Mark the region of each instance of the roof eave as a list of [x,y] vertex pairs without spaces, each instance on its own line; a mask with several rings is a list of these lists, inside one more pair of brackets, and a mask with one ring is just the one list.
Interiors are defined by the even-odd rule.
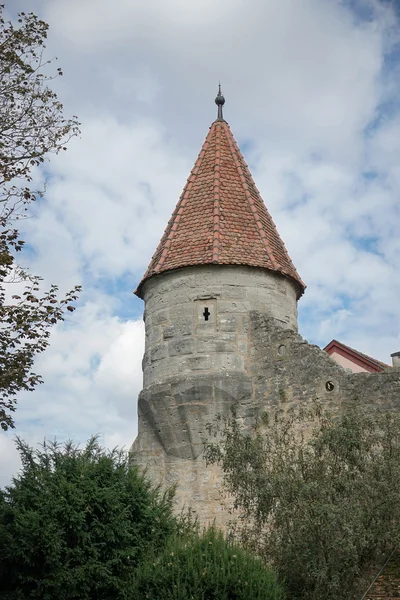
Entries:
[[148,274],[142,279],[136,288],[133,293],[138,297],[143,300],[143,287],[146,282],[156,277],[157,276],[176,271],[180,269],[213,265],[222,267],[231,266],[240,266],[264,270],[281,276],[291,281],[295,285],[296,291],[296,299],[299,300],[303,295],[307,286],[303,283],[301,279],[297,279],[290,275],[278,269],[275,270],[260,266],[243,263],[227,264],[214,261],[200,264],[180,265],[173,269],[162,270]]

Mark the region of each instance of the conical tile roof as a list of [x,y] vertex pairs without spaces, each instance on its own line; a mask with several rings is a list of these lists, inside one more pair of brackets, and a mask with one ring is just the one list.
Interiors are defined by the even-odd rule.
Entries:
[[298,286],[298,297],[304,292],[305,287],[290,258],[256,186],[227,122],[218,118],[212,125],[177,205],[169,221],[163,236],[146,272],[135,293],[140,297],[143,283],[149,278],[160,273],[183,267],[208,264],[225,265],[244,265],[264,268],[291,278]]

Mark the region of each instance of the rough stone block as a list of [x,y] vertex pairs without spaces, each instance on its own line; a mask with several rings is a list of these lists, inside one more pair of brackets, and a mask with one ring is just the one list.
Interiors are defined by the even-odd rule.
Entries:
[[199,323],[197,322],[196,330],[196,334],[199,336],[207,338],[210,337],[214,337],[216,334],[216,323],[211,323],[207,322]]
[[218,315],[218,319],[217,326],[218,331],[227,332],[236,332],[238,329],[239,319],[237,315],[230,315],[225,313],[222,315]]
[[238,402],[243,403],[248,402],[252,399],[253,393],[253,387],[250,379],[247,375],[239,373],[229,374],[225,376],[220,376],[214,380],[214,392],[216,403],[223,401],[227,397],[234,400],[236,404]]
[[170,320],[171,324],[177,324],[183,321],[192,323],[194,316],[194,307],[192,302],[184,302],[178,303],[176,300],[174,304],[170,309]]
[[221,295],[222,290],[220,285],[216,286],[198,286],[191,289],[187,298],[191,301],[210,299],[218,299]]
[[[193,405],[193,410],[191,422],[186,424],[189,427],[196,422],[199,423],[203,411],[198,408],[202,406],[206,407],[207,412],[210,412],[210,408],[213,400],[213,386],[211,381],[208,381],[201,379],[191,381],[183,380],[172,385],[173,394],[177,406],[189,406]],[[198,429],[198,424],[193,426]]]
[[195,275],[187,273],[186,270],[181,270],[183,271],[172,273],[166,273],[164,281],[158,285],[158,292],[161,294],[167,294],[171,292],[175,295],[177,295],[177,290],[180,290],[182,288],[192,287],[196,285]]
[[237,348],[239,353],[243,354],[247,354],[248,346],[248,340],[247,336],[243,336],[242,334],[242,336],[238,336],[237,343]]
[[197,352],[202,353],[227,352],[236,352],[236,337],[235,333],[225,332],[218,332],[216,336],[208,337],[198,337],[196,345]]
[[[147,321],[151,318],[151,326],[159,325],[168,322],[170,317],[169,316],[169,310],[168,308],[164,308],[159,310],[153,311],[147,311]],[[150,327],[150,323],[148,326]]]
[[213,285],[217,282],[223,285],[241,285],[246,286],[253,276],[257,278],[257,269],[252,269],[247,267],[227,266],[213,266],[211,265],[196,271],[196,287],[199,287]]
[[243,357],[235,353],[216,353],[212,355],[212,369],[218,372],[233,371],[244,372],[244,361]]
[[202,356],[196,356],[190,357],[186,359],[186,364],[190,371],[194,371],[209,370],[211,367],[211,357],[204,355]]
[[243,313],[248,313],[251,309],[251,304],[247,301],[243,301],[239,300],[237,301],[233,300],[229,300],[225,301],[221,300],[218,304],[218,310],[219,314],[228,313],[228,314]]
[[237,299],[241,300],[245,298],[246,293],[246,289],[241,285],[230,284],[222,285],[218,285],[208,286],[206,285],[193,288],[190,299],[196,300],[200,300],[208,298],[227,299]]
[[168,343],[168,348],[169,356],[175,356],[179,355],[193,354],[195,349],[195,343],[193,339],[188,337],[180,339],[174,340]]
[[151,346],[161,341],[161,335],[162,331],[161,326],[154,325],[153,327],[146,327],[146,346]]
[[153,363],[158,360],[166,358],[168,356],[167,352],[167,348],[165,344],[159,344],[150,348],[150,359],[151,363]]
[[191,324],[189,324],[186,319],[186,322],[182,322],[175,324],[170,325],[165,327],[163,331],[163,339],[168,340],[177,337],[187,336],[193,334],[193,329]]

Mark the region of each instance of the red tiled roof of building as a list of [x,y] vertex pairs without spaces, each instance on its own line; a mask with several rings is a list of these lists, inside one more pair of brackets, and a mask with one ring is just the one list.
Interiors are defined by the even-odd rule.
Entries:
[[380,372],[390,367],[390,365],[377,360],[346,345],[334,339],[323,349],[331,356],[335,351],[345,357],[362,367],[363,367],[370,372]]
[[146,272],[135,293],[141,297],[142,284],[153,275],[183,267],[208,264],[227,265],[244,265],[264,268],[287,276],[297,284],[299,297],[304,291],[305,287],[290,258],[256,186],[227,122],[218,118],[212,125],[178,203],[172,215],[162,238]]

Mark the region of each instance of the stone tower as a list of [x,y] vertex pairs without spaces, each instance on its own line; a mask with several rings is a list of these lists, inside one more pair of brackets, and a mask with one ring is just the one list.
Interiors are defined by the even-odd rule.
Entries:
[[203,522],[218,516],[224,505],[219,496],[219,477],[215,470],[206,469],[202,457],[202,441],[206,435],[206,425],[218,414],[225,414],[233,404],[252,405],[252,380],[249,374],[249,360],[252,351],[248,336],[250,311],[257,311],[269,317],[278,327],[297,331],[297,302],[305,287],[291,260],[257,189],[248,168],[222,113],[224,98],[219,90],[217,98],[218,118],[213,122],[181,196],[147,270],[135,293],[145,301],[144,315],[146,336],[143,364],[143,389],[139,397],[138,408],[139,417],[138,436],[132,448],[136,459],[155,480],[168,485],[178,482],[177,499],[182,504],[195,504]]

